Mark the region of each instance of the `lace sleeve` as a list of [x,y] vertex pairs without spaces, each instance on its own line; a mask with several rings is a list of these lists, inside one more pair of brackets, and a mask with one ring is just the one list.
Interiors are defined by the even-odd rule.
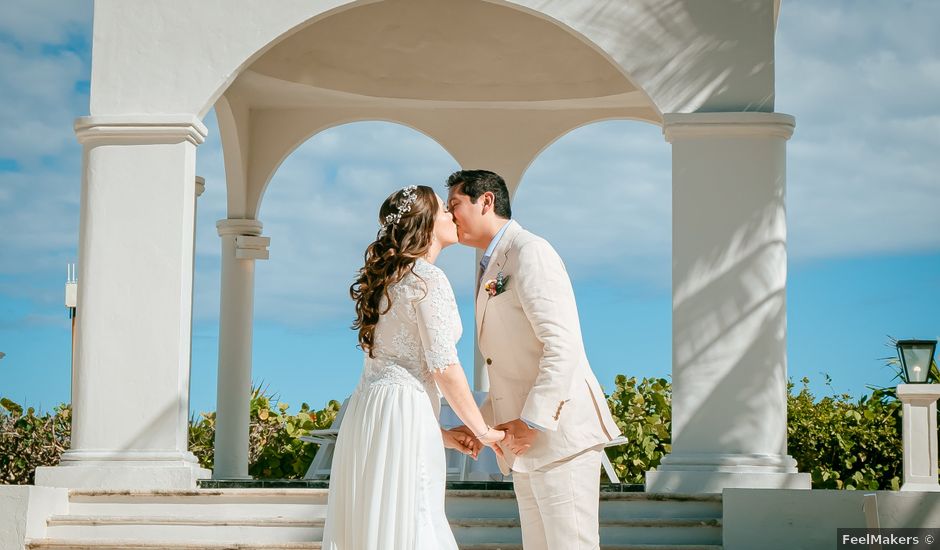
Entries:
[[422,274],[427,286],[427,294],[415,304],[418,328],[427,365],[429,370],[444,371],[448,366],[459,362],[456,349],[457,329],[452,323],[457,307],[453,291],[445,275],[437,269],[426,274]]

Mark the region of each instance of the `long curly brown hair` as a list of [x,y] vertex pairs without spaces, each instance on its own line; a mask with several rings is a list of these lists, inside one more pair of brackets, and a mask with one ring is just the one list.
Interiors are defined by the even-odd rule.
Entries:
[[407,194],[405,189],[394,192],[384,201],[379,210],[379,223],[384,225],[384,233],[380,231],[378,237],[367,248],[364,254],[364,264],[350,288],[350,295],[355,302],[356,318],[351,328],[358,330],[359,347],[368,352],[370,357],[374,357],[373,350],[375,328],[381,316],[389,311],[392,305],[388,287],[400,281],[409,271],[413,273],[415,261],[426,254],[432,242],[435,220],[439,207],[437,196],[432,188],[418,185],[415,191],[416,198],[409,211],[402,214],[399,221],[389,224],[385,224],[386,216],[397,214]]

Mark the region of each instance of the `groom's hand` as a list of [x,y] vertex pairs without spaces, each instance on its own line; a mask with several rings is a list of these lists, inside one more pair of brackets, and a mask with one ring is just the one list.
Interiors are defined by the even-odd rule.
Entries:
[[470,428],[464,425],[462,425],[452,429],[452,431],[458,431],[466,434],[473,439],[474,445],[474,451],[471,456],[475,459],[477,459],[480,450],[484,447],[490,447],[498,457],[503,457],[503,453],[499,446],[499,443],[494,443],[484,444],[478,439]]
[[461,425],[448,431],[453,434],[462,436],[461,441],[466,442],[466,444],[470,450],[469,455],[476,460],[480,451],[484,446],[474,435],[472,431],[466,425]]
[[495,426],[493,428],[505,431],[507,435],[502,444],[510,450],[515,455],[520,456],[526,453],[534,442],[540,431],[530,428],[521,418]]

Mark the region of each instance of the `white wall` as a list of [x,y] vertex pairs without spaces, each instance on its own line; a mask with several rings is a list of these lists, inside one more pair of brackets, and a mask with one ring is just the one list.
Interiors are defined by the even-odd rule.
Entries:
[[[866,528],[862,502],[866,491],[754,489],[726,489],[723,493],[723,549],[728,550],[800,550],[831,549],[837,546],[837,528]],[[903,493],[888,491],[876,491],[881,528],[919,528],[940,526],[940,493]]]

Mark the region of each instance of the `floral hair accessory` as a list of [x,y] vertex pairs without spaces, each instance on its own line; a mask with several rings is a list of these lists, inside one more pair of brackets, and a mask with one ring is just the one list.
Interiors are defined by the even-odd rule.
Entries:
[[486,282],[484,286],[484,289],[491,297],[499,295],[505,291],[510,277],[508,274],[504,276],[502,272],[498,272],[496,279],[491,279]]
[[417,198],[417,185],[411,185],[403,188],[400,192],[404,194],[399,200],[397,206],[397,212],[386,215],[384,223],[380,229],[379,234],[379,238],[384,237],[394,224],[399,223],[404,213],[409,213]]

